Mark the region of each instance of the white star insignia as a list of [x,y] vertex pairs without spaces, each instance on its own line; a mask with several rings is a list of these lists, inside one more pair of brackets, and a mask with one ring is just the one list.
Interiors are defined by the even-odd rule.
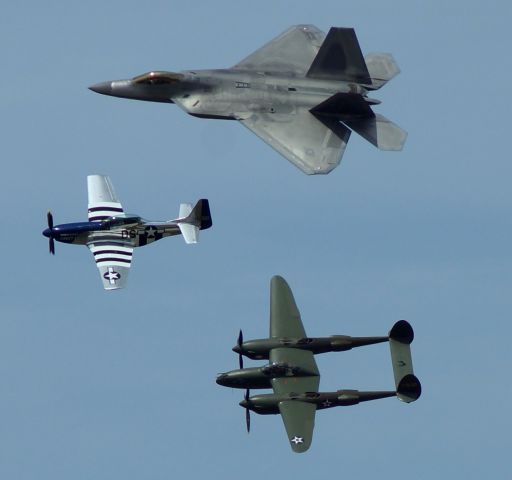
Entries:
[[291,442],[295,444],[295,445],[304,443],[303,442],[303,437],[294,436],[291,440]]
[[332,404],[332,402],[327,399],[322,403],[322,406],[326,407],[330,407]]
[[155,237],[155,233],[156,229],[153,227],[151,226],[146,228],[146,233],[148,238],[153,238]]
[[119,279],[121,275],[117,272],[111,267],[108,267],[108,272],[105,272],[103,276],[106,280],[109,280],[110,284],[113,285],[115,284],[115,281]]

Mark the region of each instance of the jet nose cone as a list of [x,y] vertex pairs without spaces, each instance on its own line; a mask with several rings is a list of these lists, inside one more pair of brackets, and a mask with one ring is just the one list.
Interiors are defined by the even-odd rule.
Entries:
[[97,93],[103,94],[106,95],[112,95],[112,84],[111,80],[106,82],[101,82],[93,85],[89,87],[89,89]]
[[42,233],[44,236],[50,238],[51,236],[51,230],[48,228],[46,228]]

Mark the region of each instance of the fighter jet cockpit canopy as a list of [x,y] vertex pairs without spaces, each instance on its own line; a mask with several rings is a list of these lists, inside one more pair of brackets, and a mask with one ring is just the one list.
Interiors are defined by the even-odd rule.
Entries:
[[132,214],[125,213],[110,217],[102,221],[102,226],[105,228],[112,228],[141,223],[143,220],[140,216]]
[[132,79],[133,83],[137,84],[154,85],[172,85],[178,83],[184,79],[184,75],[183,74],[164,71],[151,71],[137,76]]

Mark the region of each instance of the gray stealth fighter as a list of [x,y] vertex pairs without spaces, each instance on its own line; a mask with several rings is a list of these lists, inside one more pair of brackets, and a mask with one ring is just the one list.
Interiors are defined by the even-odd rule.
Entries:
[[385,117],[372,111],[371,106],[379,104],[379,100],[368,97],[369,92],[380,88],[400,72],[391,54],[369,54],[363,57],[354,29],[350,28],[331,28],[327,35],[313,25],[297,25],[290,28],[231,68],[225,69],[186,71],[175,73],[164,71],[153,71],[125,80],[103,82],[90,87],[92,91],[111,96],[176,104],[189,114],[202,118],[238,120],[306,174],[327,174],[339,164],[352,130],[381,150],[401,150],[406,139],[407,133]]

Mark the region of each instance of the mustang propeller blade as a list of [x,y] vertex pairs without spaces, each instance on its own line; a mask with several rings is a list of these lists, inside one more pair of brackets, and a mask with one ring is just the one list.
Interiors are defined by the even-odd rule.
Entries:
[[53,217],[52,213],[48,210],[47,216],[48,228],[50,229],[49,246],[49,250],[50,254],[54,255],[55,253],[55,247],[53,235],[53,225],[54,225],[53,221]]
[[241,352],[242,350],[243,338],[243,334],[241,329],[240,328],[239,335],[237,340],[237,344],[239,348],[239,368],[242,369],[243,369],[243,356]]

